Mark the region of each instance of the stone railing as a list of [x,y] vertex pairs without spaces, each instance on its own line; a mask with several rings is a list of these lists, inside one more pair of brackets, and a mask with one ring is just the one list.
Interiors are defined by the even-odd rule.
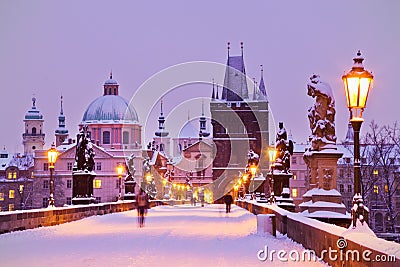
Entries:
[[[382,239],[369,234],[365,231],[359,229],[364,227],[359,227],[355,230],[351,230],[331,224],[326,223],[302,216],[301,214],[289,212],[274,205],[269,205],[252,201],[237,201],[236,205],[246,209],[255,214],[275,214],[276,220],[276,229],[282,234],[301,244],[309,251],[313,251],[318,258],[323,254],[322,260],[328,263],[332,266],[344,266],[348,267],[363,266],[389,266],[394,267],[400,265],[400,244]],[[290,256],[286,254],[286,259]]]
[[[136,208],[135,201],[125,201],[121,202],[103,203],[98,204],[80,205],[75,205],[66,207],[62,207],[15,211],[7,212],[0,212],[0,234],[15,231],[36,228],[46,226],[51,226],[69,222],[96,215],[100,215],[131,210]],[[168,204],[181,204],[185,201],[150,201],[150,207]]]

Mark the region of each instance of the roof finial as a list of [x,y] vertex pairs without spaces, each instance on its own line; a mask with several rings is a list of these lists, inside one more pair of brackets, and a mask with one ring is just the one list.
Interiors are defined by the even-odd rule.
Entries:
[[227,45],[228,52],[228,56],[229,58],[230,50],[230,42],[228,42]]
[[63,97],[61,93],[61,107],[60,114],[63,115]]
[[110,79],[112,79],[112,68],[110,71]]
[[202,114],[200,115],[204,116],[204,99],[202,99]]
[[218,87],[218,83],[216,86],[216,99],[219,99],[219,95],[218,90],[219,92]]
[[256,100],[256,89],[257,83],[256,82],[256,78],[253,78],[253,86],[254,84],[253,89],[253,100]]
[[33,108],[35,108],[36,100],[36,99],[37,98],[33,97],[32,96]]
[[161,104],[160,107],[161,105],[160,111],[162,117],[163,115],[163,99],[161,99]]
[[240,43],[241,47],[242,57],[243,55],[243,42]]
[[263,74],[263,65],[262,64],[260,65],[261,71],[261,77]]

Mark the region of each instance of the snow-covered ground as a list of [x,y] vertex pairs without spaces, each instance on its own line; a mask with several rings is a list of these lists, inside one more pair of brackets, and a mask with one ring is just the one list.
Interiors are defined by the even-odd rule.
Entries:
[[137,211],[131,211],[100,216],[94,216],[77,221],[56,226],[16,232],[0,235],[0,266],[7,266],[183,266],[306,266],[322,266],[326,264],[318,262],[281,262],[275,257],[273,261],[260,261],[257,256],[258,252],[267,246],[269,251],[283,249],[288,253],[293,250],[303,252],[303,247],[281,235],[276,238],[269,234],[256,234],[256,216],[243,209],[233,206],[231,214],[226,215],[223,205],[210,205],[205,207],[177,206],[161,206],[153,208],[148,212],[144,228],[137,228]]

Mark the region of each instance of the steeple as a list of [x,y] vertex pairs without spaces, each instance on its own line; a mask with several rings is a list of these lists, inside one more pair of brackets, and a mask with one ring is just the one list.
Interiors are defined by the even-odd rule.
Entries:
[[60,107],[60,113],[58,117],[59,124],[57,129],[55,130],[56,146],[57,147],[63,143],[68,137],[68,131],[65,126],[65,116],[63,112],[63,97],[61,94]]
[[199,138],[202,139],[202,137],[207,137],[211,134],[210,133],[206,131],[206,119],[204,113],[204,100],[202,100],[202,112],[201,116],[199,120],[200,125]]
[[164,124],[165,122],[165,118],[163,114],[163,101],[161,98],[160,109],[160,115],[158,120],[159,124],[159,130],[154,134],[158,137],[164,137],[168,136],[169,132],[165,131],[165,128]]
[[214,80],[213,78],[212,87],[212,95],[211,99],[214,100],[215,100],[215,93],[214,88],[215,82],[214,84]]
[[224,85],[222,95],[222,100],[231,101],[241,101],[244,99],[248,99],[248,91],[246,79],[246,74],[243,55],[243,42],[241,42],[241,56],[230,56],[229,49],[230,51],[230,43],[228,43],[228,57],[227,61],[224,81]]
[[257,86],[257,83],[254,77],[253,79],[253,100],[257,100],[258,96],[257,89],[256,90]]
[[218,90],[219,92],[218,87],[218,83],[216,86],[216,99],[219,99],[219,95]]
[[263,99],[267,100],[268,101],[265,85],[263,77],[263,65],[260,65],[261,73],[261,77],[259,85],[259,93],[260,91],[263,97]]

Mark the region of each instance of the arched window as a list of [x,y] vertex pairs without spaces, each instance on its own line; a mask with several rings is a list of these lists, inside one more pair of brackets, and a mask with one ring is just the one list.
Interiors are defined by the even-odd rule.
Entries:
[[103,144],[110,144],[110,132],[108,131],[104,131],[103,134]]
[[123,133],[123,144],[129,144],[129,132],[125,131]]
[[36,127],[32,127],[32,135],[36,135]]

